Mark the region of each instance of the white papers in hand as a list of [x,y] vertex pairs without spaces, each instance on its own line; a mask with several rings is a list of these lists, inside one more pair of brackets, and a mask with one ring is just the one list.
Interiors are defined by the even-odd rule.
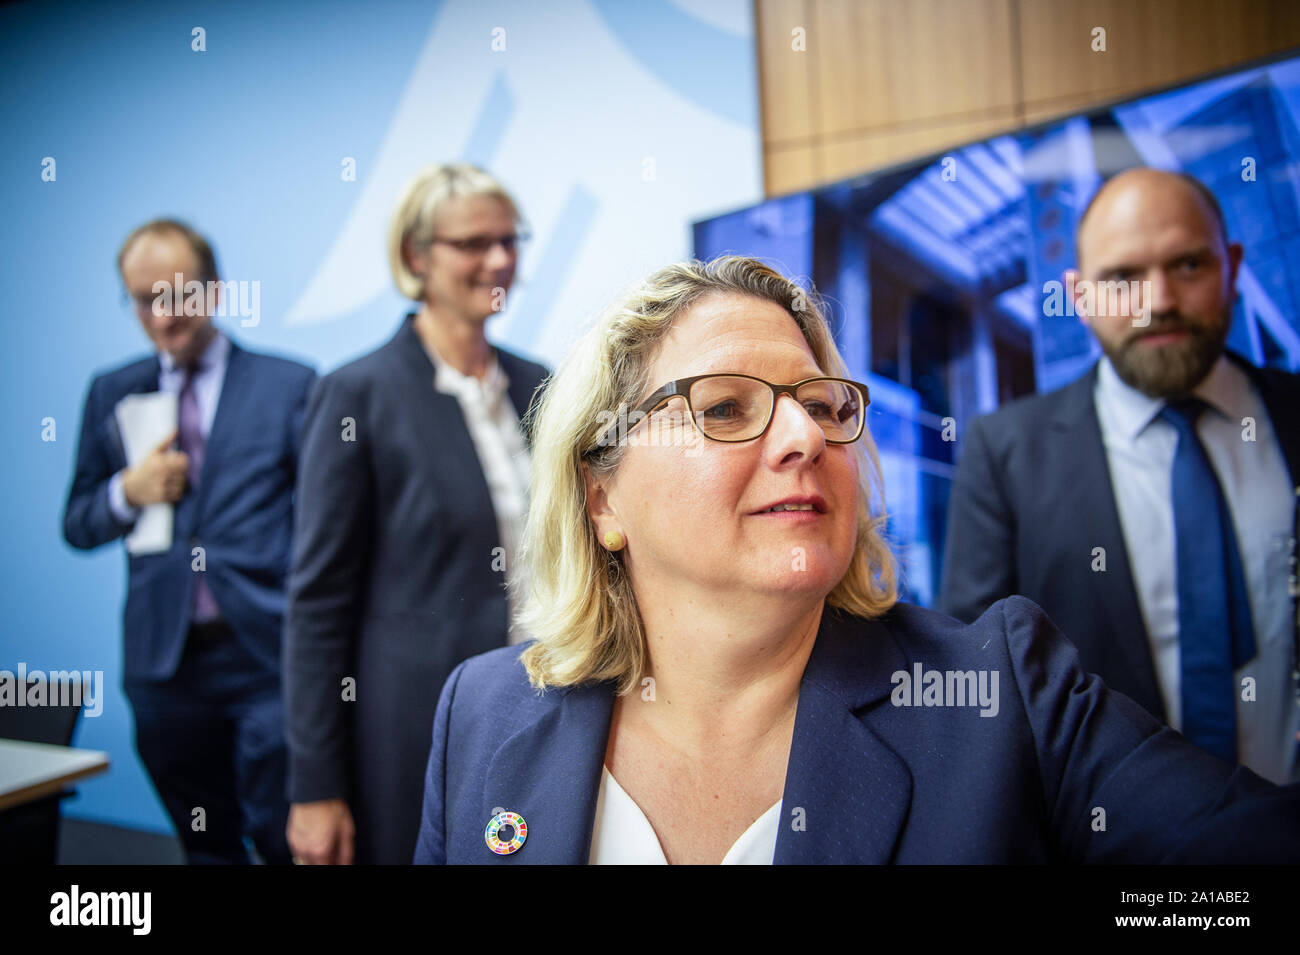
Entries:
[[[178,429],[178,397],[168,391],[127,395],[116,405],[115,414],[128,466],[135,467],[165,439]],[[173,505],[166,503],[156,503],[142,508],[133,529],[125,538],[129,554],[138,555],[165,552],[171,548],[173,529]]]

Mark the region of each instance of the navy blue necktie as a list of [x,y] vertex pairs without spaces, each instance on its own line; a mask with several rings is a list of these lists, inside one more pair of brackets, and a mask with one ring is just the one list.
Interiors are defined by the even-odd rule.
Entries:
[[1255,643],[1247,590],[1233,521],[1215,473],[1194,428],[1206,405],[1195,398],[1165,405],[1159,416],[1179,432],[1171,479],[1175,537],[1182,718],[1182,733],[1193,742],[1225,760],[1236,762],[1236,692],[1234,671],[1255,656]]

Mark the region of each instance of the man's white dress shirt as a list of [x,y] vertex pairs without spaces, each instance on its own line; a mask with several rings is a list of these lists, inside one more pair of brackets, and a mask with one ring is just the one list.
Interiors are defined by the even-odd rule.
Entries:
[[[1288,585],[1296,496],[1267,410],[1247,375],[1223,356],[1192,394],[1209,405],[1197,422],[1197,432],[1221,486],[1236,529],[1255,632],[1256,657],[1235,672],[1239,762],[1276,783],[1300,780],[1297,735],[1300,730],[1300,712],[1293,678],[1294,634]],[[1181,728],[1180,669],[1174,523],[1171,482],[1178,432],[1157,416],[1166,402],[1145,395],[1122,381],[1107,358],[1101,360],[1094,396],[1115,499],[1149,646],[1170,726]],[[1243,700],[1245,680],[1254,680],[1253,700]]]

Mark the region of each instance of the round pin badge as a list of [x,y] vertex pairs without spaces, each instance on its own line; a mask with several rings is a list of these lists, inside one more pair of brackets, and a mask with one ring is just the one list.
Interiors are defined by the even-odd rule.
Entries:
[[527,836],[527,826],[521,815],[510,811],[503,811],[492,817],[485,830],[485,841],[490,850],[499,855],[509,855],[519,850],[525,843]]

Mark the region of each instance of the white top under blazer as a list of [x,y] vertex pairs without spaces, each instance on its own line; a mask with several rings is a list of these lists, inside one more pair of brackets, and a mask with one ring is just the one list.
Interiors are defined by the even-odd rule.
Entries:
[[[607,769],[603,767],[597,803],[589,861],[592,865],[624,864],[667,865],[667,859],[651,824],[642,811]],[[722,865],[769,865],[773,863],[783,803],[779,800],[742,833],[722,859]]]

